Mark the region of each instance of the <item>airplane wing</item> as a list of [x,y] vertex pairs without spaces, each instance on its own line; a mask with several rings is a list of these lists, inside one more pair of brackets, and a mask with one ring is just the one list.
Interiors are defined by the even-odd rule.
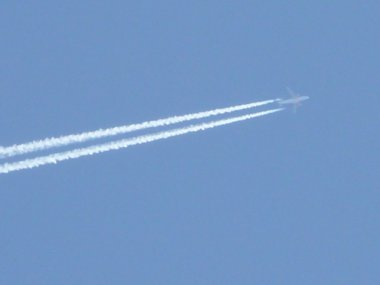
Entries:
[[291,96],[293,98],[299,97],[298,96],[298,94],[297,94],[288,87],[286,88],[288,92]]
[[299,103],[295,103],[294,105],[293,103],[293,112],[296,113],[297,112],[297,108],[301,105]]

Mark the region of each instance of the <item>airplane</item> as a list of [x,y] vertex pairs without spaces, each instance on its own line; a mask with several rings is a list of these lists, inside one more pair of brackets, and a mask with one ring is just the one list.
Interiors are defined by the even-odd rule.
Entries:
[[299,106],[301,106],[301,102],[307,100],[311,98],[308,96],[301,96],[292,91],[290,88],[287,88],[287,90],[291,96],[291,98],[287,99],[283,99],[279,101],[279,105],[281,106],[289,104],[293,104],[293,108],[294,112],[296,111]]

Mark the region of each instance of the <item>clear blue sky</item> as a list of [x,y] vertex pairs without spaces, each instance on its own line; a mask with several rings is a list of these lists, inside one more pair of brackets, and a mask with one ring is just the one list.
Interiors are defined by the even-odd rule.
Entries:
[[39,168],[0,176],[0,284],[332,284],[380,284],[380,220],[379,143],[380,5],[379,1],[154,1],[4,1],[0,5],[0,104],[1,146],[37,139],[221,107],[286,96],[286,85],[311,98],[295,115],[289,110],[274,115],[208,131]]

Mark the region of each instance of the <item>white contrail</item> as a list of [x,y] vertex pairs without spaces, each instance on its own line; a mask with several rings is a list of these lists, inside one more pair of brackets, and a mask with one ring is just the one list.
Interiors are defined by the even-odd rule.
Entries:
[[236,117],[195,125],[156,133],[148,135],[144,135],[133,138],[121,140],[89,147],[76,149],[69,151],[39,157],[11,163],[7,163],[0,165],[0,173],[7,173],[24,169],[29,169],[48,164],[55,164],[62,161],[78,158],[83,156],[87,156],[128,147],[131,146],[155,141],[189,133],[201,131],[217,127],[266,115],[283,110],[283,108],[279,108]]
[[179,116],[175,116],[163,119],[154,120],[141,123],[122,126],[81,133],[58,137],[47,138],[42,140],[34,141],[22,144],[18,144],[7,147],[0,148],[0,158],[9,157],[17,155],[24,154],[41,150],[46,150],[54,147],[58,147],[76,143],[80,143],[91,140],[123,134],[134,131],[150,128],[174,124],[187,121],[209,117],[252,108],[269,104],[279,101],[279,99],[272,99],[274,100],[269,100],[224,108]]

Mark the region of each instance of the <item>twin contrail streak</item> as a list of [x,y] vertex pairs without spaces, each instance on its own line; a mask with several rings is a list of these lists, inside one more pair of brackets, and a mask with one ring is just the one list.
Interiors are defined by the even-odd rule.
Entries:
[[116,127],[81,133],[58,137],[54,137],[22,144],[13,145],[8,147],[0,147],[0,157],[9,157],[52,148],[78,143],[82,143],[91,140],[113,136],[127,133],[129,132],[141,130],[149,128],[165,126],[182,122],[214,116],[261,106],[279,101],[279,99],[275,99],[273,100],[269,100],[230,107],[217,109],[214,110],[196,113],[179,116],[175,116],[167,118],[135,124]]
[[211,122],[198,124],[172,130],[164,131],[152,134],[139,136],[133,138],[120,140],[108,143],[93,146],[84,148],[80,148],[69,151],[53,154],[11,163],[7,163],[0,165],[0,173],[7,173],[20,170],[34,168],[48,164],[55,164],[62,161],[69,160],[101,153],[113,150],[116,150],[135,145],[143,144],[172,137],[183,135],[188,133],[192,133],[202,131],[220,126],[226,125],[258,117],[263,116],[283,110],[284,109],[280,108],[250,114]]

